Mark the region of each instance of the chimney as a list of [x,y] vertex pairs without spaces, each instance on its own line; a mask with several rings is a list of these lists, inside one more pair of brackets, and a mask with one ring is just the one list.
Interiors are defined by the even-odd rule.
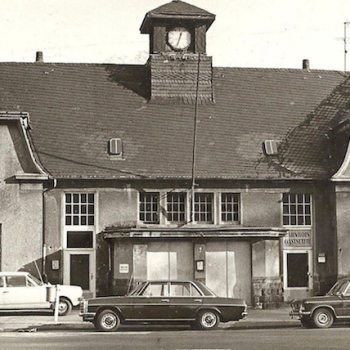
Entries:
[[310,64],[308,59],[304,59],[302,62],[302,68],[306,70],[309,70],[310,68]]
[[36,53],[36,62],[43,62],[43,52],[39,51],[37,52]]

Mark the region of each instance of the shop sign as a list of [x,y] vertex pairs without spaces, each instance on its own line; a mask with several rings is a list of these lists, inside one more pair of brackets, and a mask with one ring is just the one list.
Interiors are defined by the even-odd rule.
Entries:
[[291,247],[311,247],[311,231],[288,231],[286,237],[284,237],[284,246]]
[[119,264],[119,273],[124,274],[130,273],[129,272],[129,264]]

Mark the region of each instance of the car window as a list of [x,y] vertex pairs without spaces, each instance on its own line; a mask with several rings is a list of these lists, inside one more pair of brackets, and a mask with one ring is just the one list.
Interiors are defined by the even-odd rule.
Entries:
[[344,295],[349,296],[350,296],[350,284],[348,283],[344,291]]
[[190,296],[201,296],[201,295],[198,291],[191,283],[187,282],[182,283],[178,282],[172,282],[170,286],[170,295],[173,296],[183,297]]
[[26,287],[26,277],[24,276],[10,276],[6,277],[6,286],[10,288],[13,287]]
[[152,297],[164,296],[168,296],[168,287],[166,282],[162,283],[157,282],[157,283],[150,282],[148,285],[145,289],[142,294],[142,296]]
[[30,280],[32,279],[27,279],[27,286],[30,287],[36,287],[37,285],[33,282],[35,281]]
[[0,277],[0,287],[4,287],[4,284],[3,277]]

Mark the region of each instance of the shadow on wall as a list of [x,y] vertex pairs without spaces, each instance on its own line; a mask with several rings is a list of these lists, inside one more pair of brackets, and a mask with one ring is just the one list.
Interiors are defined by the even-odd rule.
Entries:
[[109,75],[109,80],[116,83],[146,99],[150,99],[150,94],[149,71],[146,65],[140,66],[142,65],[107,65],[106,70]]
[[43,278],[44,282],[45,282],[44,276],[40,275],[42,274],[42,259],[38,259],[25,265],[21,268],[18,270],[21,272],[28,272],[35,277],[40,280]]
[[[39,275],[43,272],[42,260],[38,259],[23,266],[19,271],[23,271],[28,272],[40,280],[42,278],[44,282],[48,282],[54,285],[59,284],[63,284],[63,250],[59,250],[46,256],[46,262],[45,273],[41,276]],[[105,296],[109,294],[110,286],[110,278],[109,257],[108,244],[102,239],[102,234],[98,234],[96,237],[96,267],[95,271],[87,271],[88,275],[92,274],[96,280],[96,296]]]

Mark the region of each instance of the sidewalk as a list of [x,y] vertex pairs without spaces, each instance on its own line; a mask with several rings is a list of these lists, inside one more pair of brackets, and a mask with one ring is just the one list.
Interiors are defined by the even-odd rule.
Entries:
[[[31,314],[27,313],[15,314],[0,314],[0,332],[26,332],[49,331],[53,331],[96,330],[91,323],[83,322],[79,315],[79,310],[74,310],[68,315],[63,317],[59,317],[58,324],[54,324],[54,317],[52,313],[48,312],[43,312],[39,314]],[[300,327],[300,321],[290,318],[289,313],[290,307],[283,307],[283,308],[271,310],[253,309],[248,309],[248,317],[238,322],[221,323],[219,327],[222,329],[272,328],[291,327]],[[144,326],[123,326],[120,328],[126,330],[131,328],[134,330]]]

